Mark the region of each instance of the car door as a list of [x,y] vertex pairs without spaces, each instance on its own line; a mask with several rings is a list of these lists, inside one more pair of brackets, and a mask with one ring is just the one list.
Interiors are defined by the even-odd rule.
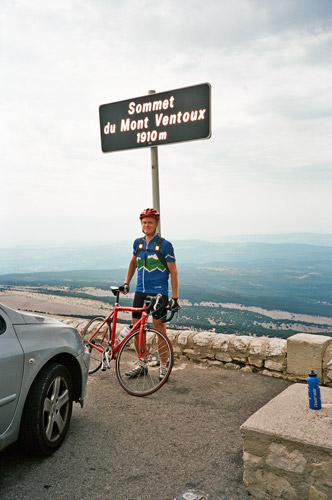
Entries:
[[19,397],[22,382],[23,370],[23,350],[18,340],[10,320],[8,316],[0,309],[0,436],[7,429],[14,415]]

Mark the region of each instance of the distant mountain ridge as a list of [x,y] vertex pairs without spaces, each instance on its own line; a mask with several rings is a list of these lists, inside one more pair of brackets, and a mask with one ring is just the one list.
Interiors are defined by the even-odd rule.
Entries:
[[[309,241],[315,236],[317,241],[325,241],[323,245],[294,242],[274,243],[249,241],[227,242],[215,242],[200,240],[173,240],[177,260],[179,265],[193,264],[200,265],[245,262],[251,262],[277,259],[286,259],[296,262],[325,261],[332,258],[332,235],[300,235],[299,239]],[[51,247],[0,249],[0,274],[39,272],[51,271],[117,269],[127,267],[132,254],[132,241],[124,241],[111,244]],[[281,237],[295,239],[295,235],[278,235]],[[276,235],[268,235],[273,239]],[[331,244],[327,245],[330,237]]]
[[322,246],[332,246],[332,233],[293,233],[285,234],[279,233],[281,234],[264,234],[244,235],[240,235],[219,237],[216,241],[224,243],[248,243],[252,242],[259,243],[268,243],[283,244],[287,243],[315,245]]
[[183,264],[190,263],[203,264],[247,262],[252,262],[268,260],[275,260],[286,259],[290,261],[324,261],[332,258],[332,247],[298,244],[291,244],[287,243],[283,244],[255,243],[215,243],[200,241],[178,241],[175,246],[177,261]]
[[[332,246],[322,246],[297,243],[213,242],[197,240],[174,241],[179,273],[179,295],[182,301],[181,317],[172,323],[181,328],[215,329],[219,333],[246,333],[250,335],[265,335],[287,337],[293,332],[325,333],[332,336]],[[126,269],[131,256],[131,242],[122,242],[117,244],[45,249],[28,249],[4,253],[0,251],[0,294],[4,297],[13,290],[28,297],[30,288],[36,294],[59,296],[65,300],[87,298],[98,301],[101,297],[108,303],[114,298],[109,296],[109,286],[122,283],[125,278]],[[131,286],[132,292],[135,288],[135,277]]]

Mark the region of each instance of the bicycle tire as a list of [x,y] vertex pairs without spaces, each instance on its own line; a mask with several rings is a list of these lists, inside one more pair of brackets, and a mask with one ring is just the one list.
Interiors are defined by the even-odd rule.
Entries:
[[[166,382],[172,370],[174,357],[171,343],[167,336],[161,332],[153,328],[148,328],[145,333],[146,343],[146,351],[144,354],[147,360],[147,372],[140,376],[133,378],[126,375],[138,362],[138,355],[135,346],[135,341],[137,344],[139,337],[139,331],[134,332],[125,340],[118,353],[116,360],[116,375],[121,386],[125,391],[131,395],[140,397],[149,395],[160,389]],[[159,381],[159,375],[160,357],[167,361],[165,377]]]
[[[84,345],[88,347],[90,353],[90,357],[89,372],[90,375],[96,372],[101,368],[102,364],[102,354],[98,350],[93,348],[89,343],[89,341],[93,334],[105,320],[107,318],[100,316],[98,316],[89,321],[89,322],[83,330],[82,335]],[[92,341],[98,346],[104,349],[109,345],[111,331],[109,323],[107,322],[93,339]]]

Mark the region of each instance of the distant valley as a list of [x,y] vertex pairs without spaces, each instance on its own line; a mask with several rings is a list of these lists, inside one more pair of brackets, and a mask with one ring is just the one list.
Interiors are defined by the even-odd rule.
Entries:
[[[225,242],[225,243],[197,241],[174,242],[178,264],[180,280],[180,295],[182,307],[180,317],[172,322],[172,326],[184,329],[214,330],[219,332],[286,337],[300,331],[332,335],[332,246],[295,243]],[[21,249],[19,253],[5,254],[3,249],[0,254],[0,302],[6,303],[3,299],[16,292],[23,301],[24,291],[33,295],[36,304],[37,297],[49,298],[42,303],[54,305],[59,298],[70,300],[73,310],[75,301],[89,300],[89,307],[81,306],[79,315],[88,317],[91,304],[104,303],[106,312],[114,301],[109,292],[109,285],[122,283],[131,254],[131,243],[118,244],[76,249],[63,248],[48,250]],[[5,272],[14,268],[19,272]],[[71,314],[71,310],[66,307],[66,314]]]
[[[297,258],[304,259],[311,258],[315,260],[327,258],[331,255],[332,241],[332,234],[283,234],[279,235],[257,235],[225,237],[223,241],[214,242],[199,240],[184,240],[172,241],[176,252],[176,256],[179,264],[207,264],[215,262],[237,262],[256,261],[273,258]],[[0,246],[0,274],[54,271],[114,269],[126,267],[132,254],[132,241],[127,241],[104,244],[98,244],[91,242],[92,244],[25,247],[10,247]]]

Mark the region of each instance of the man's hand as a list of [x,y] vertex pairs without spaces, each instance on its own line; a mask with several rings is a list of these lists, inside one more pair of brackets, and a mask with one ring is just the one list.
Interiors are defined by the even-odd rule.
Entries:
[[181,307],[178,301],[178,298],[172,298],[170,302],[170,310],[176,312],[180,310],[181,308]]
[[127,294],[128,293],[130,288],[128,283],[125,283],[119,287],[119,291],[124,294]]

